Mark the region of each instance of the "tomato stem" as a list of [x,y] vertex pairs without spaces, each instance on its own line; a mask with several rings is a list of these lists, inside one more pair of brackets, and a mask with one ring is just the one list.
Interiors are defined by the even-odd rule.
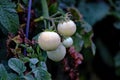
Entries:
[[[49,15],[47,2],[46,0],[41,0],[42,9],[43,13],[43,17],[49,18]],[[48,28],[49,30],[50,26],[50,22],[47,21],[47,23],[44,19],[45,28]]]
[[45,17],[41,16],[38,18],[34,19],[34,22],[38,22],[44,20],[44,18]]

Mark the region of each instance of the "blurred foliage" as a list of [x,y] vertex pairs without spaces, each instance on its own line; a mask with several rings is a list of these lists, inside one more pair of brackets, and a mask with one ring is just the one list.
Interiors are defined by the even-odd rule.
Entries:
[[[82,14],[83,19],[93,26],[104,19],[105,18],[109,15],[109,16],[113,16],[116,19],[115,22],[112,23],[114,28],[115,27],[118,31],[120,28],[120,1],[118,0],[106,0],[108,1],[104,0],[91,0],[93,1],[85,0],[77,0],[79,1],[75,0],[58,0],[59,4],[60,7],[66,10],[68,9],[66,8],[72,7],[77,8],[80,12],[80,14]],[[100,58],[101,56],[103,62],[109,66],[111,66],[115,68],[117,70],[115,71],[118,76],[120,76],[120,59],[119,61],[120,57],[119,52],[117,53],[113,53],[117,55],[114,58],[113,54],[110,54],[113,52],[109,52],[109,51],[108,47],[105,46],[103,42],[99,41],[100,37],[95,43],[96,43],[96,46],[99,51],[100,55]],[[76,45],[79,45],[81,47],[82,44],[83,46],[84,40],[83,42],[82,36],[78,36],[75,38],[79,38],[75,40],[77,41],[75,42],[78,42],[74,44]],[[90,58],[90,54],[89,56],[87,53],[83,53],[86,55],[84,56],[86,58],[84,59]],[[81,48],[80,48],[76,50],[81,50]],[[92,57],[91,59],[87,59],[92,61]],[[90,39],[86,39],[85,41],[88,40]],[[78,28],[78,30],[82,30],[80,29]],[[94,45],[91,46],[95,47]],[[88,57],[86,57],[85,56],[86,56],[88,55]],[[95,27],[97,27],[96,25]],[[90,29],[89,27],[88,29]],[[89,62],[88,60],[87,62]],[[107,36],[106,37],[107,39]],[[119,42],[118,43],[119,45]],[[80,44],[77,44],[78,43]]]
[[78,7],[79,11],[80,9],[81,14],[83,14],[83,18],[90,24],[93,25],[98,21],[102,19],[107,15],[109,11],[109,7],[106,3],[102,2],[98,2],[100,3],[80,3]]
[[[64,14],[64,12],[68,12],[68,11],[72,13],[71,19],[75,20],[75,22],[77,25],[77,30],[76,34],[72,36],[74,43],[75,49],[79,52],[81,52],[84,56],[84,60],[82,65],[80,65],[80,73],[81,73],[80,78],[82,80],[99,80],[98,75],[96,79],[96,75],[93,70],[92,62],[96,56],[96,54],[97,54],[108,67],[112,67],[115,68],[115,72],[114,70],[116,76],[120,77],[120,50],[116,51],[118,53],[114,53],[115,56],[113,56],[108,48],[108,46],[104,45],[104,44],[101,39],[95,41],[95,45],[93,39],[94,35],[93,30],[94,26],[108,16],[112,16],[116,19],[112,24],[112,25],[116,30],[120,30],[120,1],[118,0],[68,0],[47,0],[48,4],[49,14],[51,17],[54,13],[58,13],[60,12]],[[28,0],[19,0],[21,5],[25,5],[21,7],[21,8],[24,14],[25,15],[20,16],[17,14],[16,9],[19,6],[15,3],[18,1],[14,0],[0,0],[0,37],[1,35],[0,44],[0,61],[6,65],[0,64],[0,79],[3,80],[13,80],[20,79],[19,75],[23,77],[24,79],[29,80],[40,80],[37,78],[41,78],[41,80],[50,80],[51,75],[47,72],[46,63],[43,61],[46,61],[46,52],[42,51],[43,52],[42,54],[40,49],[37,45],[33,47],[34,46],[28,45],[22,45],[20,46],[26,48],[28,53],[29,53],[29,58],[24,57],[24,60],[23,58],[23,54],[22,57],[20,52],[20,56],[21,61],[15,58],[10,59],[8,63],[8,66],[18,74],[16,74],[7,72],[8,69],[6,68],[7,64],[4,60],[7,60],[7,52],[6,48],[7,48],[6,44],[7,36],[8,33],[13,33],[15,38],[17,34],[18,36],[17,32],[20,26],[21,25],[25,25],[20,22],[21,18],[26,17],[27,13],[23,11],[28,7]],[[37,37],[41,31],[43,31],[46,25],[44,25],[45,21],[40,20],[39,23],[36,23],[36,26],[31,26],[31,30],[30,34],[32,34],[31,37],[36,41]],[[33,0],[32,9],[36,9],[34,10],[35,16],[35,18],[39,18],[42,14],[41,2],[38,0]],[[26,69],[26,66],[23,65],[24,62],[30,62],[29,67],[33,68],[32,69],[32,73],[36,76],[34,76],[30,74],[26,75],[22,75]],[[12,45],[12,49],[22,52],[24,50],[18,50],[18,48],[13,48],[17,46],[16,43]],[[91,77],[87,78],[88,74],[93,77]],[[96,53],[96,48],[99,52],[100,53]],[[36,65],[32,62],[37,62],[35,63],[40,65]],[[81,69],[81,66],[85,66],[83,67]],[[102,66],[99,66],[99,70],[100,68]],[[43,57],[38,57],[38,56],[42,56]],[[35,21],[33,20],[31,19],[31,21]],[[101,33],[99,34],[102,34],[102,30]],[[29,59],[32,58],[34,59]]]

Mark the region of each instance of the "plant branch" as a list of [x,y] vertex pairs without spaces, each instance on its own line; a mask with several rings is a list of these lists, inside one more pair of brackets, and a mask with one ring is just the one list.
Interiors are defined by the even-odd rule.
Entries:
[[[30,22],[31,12],[32,0],[29,0],[28,11],[27,20],[26,33],[26,38],[30,37],[29,36],[29,32]],[[24,55],[27,55],[26,50],[25,48],[24,51]]]
[[29,35],[28,36],[29,30],[30,22],[31,12],[32,0],[29,0],[28,13],[27,20],[26,33],[26,35],[27,39]]
[[[43,17],[49,18],[48,5],[47,5],[47,1],[46,0],[41,0],[42,10],[43,11]],[[49,29],[50,26],[50,22],[46,22],[45,20],[44,23],[47,23],[47,25],[45,24],[45,28],[47,27]],[[48,27],[47,27],[48,26]]]

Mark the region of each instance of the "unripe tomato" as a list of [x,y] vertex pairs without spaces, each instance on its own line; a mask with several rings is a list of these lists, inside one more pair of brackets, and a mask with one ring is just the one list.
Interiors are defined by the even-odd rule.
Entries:
[[57,62],[62,60],[65,56],[66,52],[66,49],[61,43],[58,48],[56,50],[52,51],[47,51],[48,58],[52,60],[53,61]]
[[43,50],[47,51],[54,50],[60,45],[61,41],[61,39],[59,35],[55,32],[54,32],[44,31],[46,32],[42,32],[39,36],[38,41],[38,43]]
[[72,46],[73,42],[73,39],[70,37],[69,37],[64,40],[63,41],[63,45],[67,48],[71,46]]
[[76,24],[71,20],[67,21],[62,23],[60,22],[57,27],[58,33],[64,36],[67,36],[68,37],[73,35],[76,31]]

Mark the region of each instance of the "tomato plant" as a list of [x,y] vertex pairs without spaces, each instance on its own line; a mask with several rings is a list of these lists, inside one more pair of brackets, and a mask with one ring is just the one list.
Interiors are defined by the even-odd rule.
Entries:
[[[1,35],[0,44],[0,54],[3,56],[0,56],[0,80],[54,80],[53,74],[49,71],[51,67],[48,67],[52,62],[55,64],[57,63],[62,65],[57,65],[62,69],[60,75],[62,75],[66,74],[66,76],[65,80],[79,80],[81,75],[80,74],[79,69],[78,69],[84,58],[83,55],[84,55],[86,59],[86,55],[84,53],[89,50],[90,53],[92,53],[91,56],[95,55],[95,50],[96,48],[92,40],[92,36],[93,34],[92,30],[91,25],[86,22],[83,18],[81,13],[79,12],[77,8],[70,7],[69,6],[67,10],[64,10],[64,5],[62,8],[60,4],[61,0],[8,0],[0,0],[0,31]],[[61,80],[65,79],[64,78],[63,76]],[[52,61],[51,63],[47,62]]]

